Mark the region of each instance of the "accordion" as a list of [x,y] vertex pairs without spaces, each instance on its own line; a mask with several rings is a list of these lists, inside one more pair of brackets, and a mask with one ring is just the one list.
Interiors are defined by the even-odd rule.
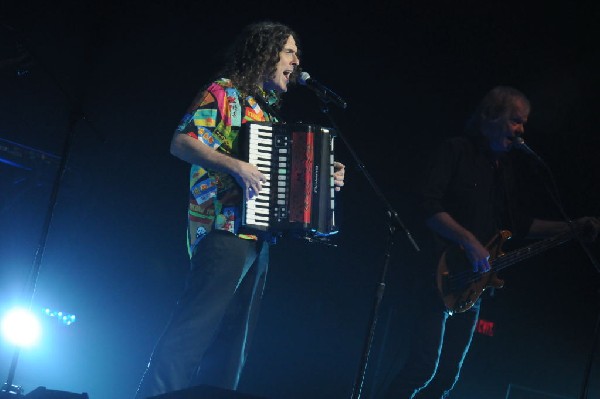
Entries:
[[242,226],[276,234],[295,233],[306,236],[327,236],[338,232],[335,221],[334,152],[334,142],[335,132],[331,129],[310,124],[294,124],[259,122],[247,122],[245,126],[246,138],[243,151],[248,162],[256,166],[268,178],[259,194],[250,199],[244,197],[244,208],[242,214]]

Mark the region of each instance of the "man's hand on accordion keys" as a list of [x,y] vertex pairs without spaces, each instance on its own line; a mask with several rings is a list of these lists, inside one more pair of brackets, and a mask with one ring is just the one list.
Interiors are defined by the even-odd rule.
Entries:
[[340,191],[344,184],[345,165],[337,161],[334,161],[334,173],[333,173],[335,189],[336,191]]
[[236,176],[238,183],[242,188],[245,192],[247,199],[251,199],[258,195],[258,194],[262,189],[263,184],[267,182],[267,178],[264,174],[260,172],[256,166],[246,162],[240,162],[241,166]]

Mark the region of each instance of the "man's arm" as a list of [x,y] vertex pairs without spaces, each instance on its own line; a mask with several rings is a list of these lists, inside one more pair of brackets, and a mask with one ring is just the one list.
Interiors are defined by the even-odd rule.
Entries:
[[489,260],[490,255],[488,251],[471,232],[458,223],[448,212],[438,212],[429,217],[426,221],[427,226],[434,231],[447,239],[464,248],[466,255],[473,267],[473,272],[486,272],[490,269]]
[[248,197],[250,198],[260,192],[262,185],[267,179],[255,166],[217,151],[211,148],[198,140],[183,133],[176,132],[173,136],[170,147],[171,154],[190,164],[200,165],[205,168],[227,173],[233,176],[239,185],[248,193]]

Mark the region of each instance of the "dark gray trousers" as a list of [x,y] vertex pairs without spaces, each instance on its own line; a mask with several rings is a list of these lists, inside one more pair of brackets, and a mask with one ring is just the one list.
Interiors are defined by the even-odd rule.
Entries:
[[261,241],[244,240],[228,232],[215,231],[208,234],[199,244],[191,260],[191,266],[184,290],[166,327],[155,347],[135,397],[141,399],[202,384],[236,390],[248,352],[249,345],[256,322],[268,270],[269,244]]

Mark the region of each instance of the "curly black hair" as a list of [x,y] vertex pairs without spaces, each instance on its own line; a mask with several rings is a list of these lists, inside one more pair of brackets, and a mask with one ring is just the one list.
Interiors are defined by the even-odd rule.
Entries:
[[[258,87],[273,76],[276,71],[276,66],[279,61],[279,54],[283,49],[289,37],[292,36],[299,47],[298,37],[294,31],[284,24],[268,21],[264,21],[247,25],[242,31],[229,49],[224,67],[220,71],[220,77],[229,78],[242,94],[260,95]],[[296,67],[290,78],[290,83],[295,83],[300,70]]]

